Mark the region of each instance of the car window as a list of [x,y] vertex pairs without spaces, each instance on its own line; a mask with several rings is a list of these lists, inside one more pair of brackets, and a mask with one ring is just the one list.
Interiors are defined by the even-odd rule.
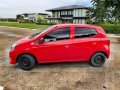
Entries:
[[98,34],[98,33],[95,29],[91,29],[91,36],[94,36]]
[[82,28],[76,27],[75,30],[75,38],[83,38],[90,37],[96,35],[97,35],[97,31],[95,29],[89,28]]
[[70,28],[61,28],[56,30],[55,30],[49,33],[43,37],[45,41],[46,42],[50,42],[54,41],[63,40],[70,39]]
[[50,27],[45,30],[39,32],[32,35],[31,34],[29,38],[32,39],[40,35],[41,34],[45,33],[46,32],[55,27],[57,26],[52,26]]

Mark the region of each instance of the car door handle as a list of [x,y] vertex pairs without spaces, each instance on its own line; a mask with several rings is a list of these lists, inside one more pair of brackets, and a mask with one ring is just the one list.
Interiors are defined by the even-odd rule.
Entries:
[[69,48],[69,46],[67,45],[65,45],[65,48]]
[[95,45],[98,43],[94,42],[92,43]]

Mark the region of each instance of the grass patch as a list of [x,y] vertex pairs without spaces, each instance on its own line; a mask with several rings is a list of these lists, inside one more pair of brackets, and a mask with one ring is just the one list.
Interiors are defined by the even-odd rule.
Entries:
[[[4,26],[15,27],[23,28],[34,29],[43,30],[51,26],[52,25],[39,25],[32,23],[24,23],[10,22],[0,22],[0,26]],[[120,24],[115,24],[117,25],[113,24],[100,24],[99,26],[103,27],[106,32],[106,33],[115,34],[120,34]]]
[[51,26],[52,25],[39,25],[32,23],[24,23],[10,22],[0,22],[0,26],[4,26],[15,27],[23,28],[34,29],[43,30]]

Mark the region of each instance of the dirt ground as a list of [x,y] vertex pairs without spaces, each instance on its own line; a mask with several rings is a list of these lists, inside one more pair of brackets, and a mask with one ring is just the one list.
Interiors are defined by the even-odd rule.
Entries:
[[36,66],[33,70],[29,71],[24,71],[20,69],[17,65],[10,65],[9,62],[9,56],[8,58],[9,49],[13,42],[26,35],[29,35],[39,31],[26,30],[20,29],[16,29],[10,28],[0,27],[0,86],[1,86],[5,87],[5,90],[119,90],[120,88],[120,70],[120,39],[118,38],[110,38],[111,42],[111,56],[109,60],[107,60],[106,64],[102,67],[93,67],[87,63],[64,63],[48,64],[40,65]]

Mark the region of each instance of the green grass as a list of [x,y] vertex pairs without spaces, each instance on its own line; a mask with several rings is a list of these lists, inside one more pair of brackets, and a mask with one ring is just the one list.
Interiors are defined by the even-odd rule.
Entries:
[[[31,23],[24,23],[10,22],[0,22],[0,26],[4,26],[15,27],[23,28],[34,29],[43,30],[51,26],[52,25],[39,25]],[[106,33],[115,34],[120,34],[120,24],[115,24],[117,25],[113,24],[100,24],[99,26],[103,27],[106,32]]]
[[15,27],[23,28],[34,29],[43,30],[51,26],[52,25],[39,25],[32,23],[24,23],[10,22],[0,22],[0,26],[4,26]]

